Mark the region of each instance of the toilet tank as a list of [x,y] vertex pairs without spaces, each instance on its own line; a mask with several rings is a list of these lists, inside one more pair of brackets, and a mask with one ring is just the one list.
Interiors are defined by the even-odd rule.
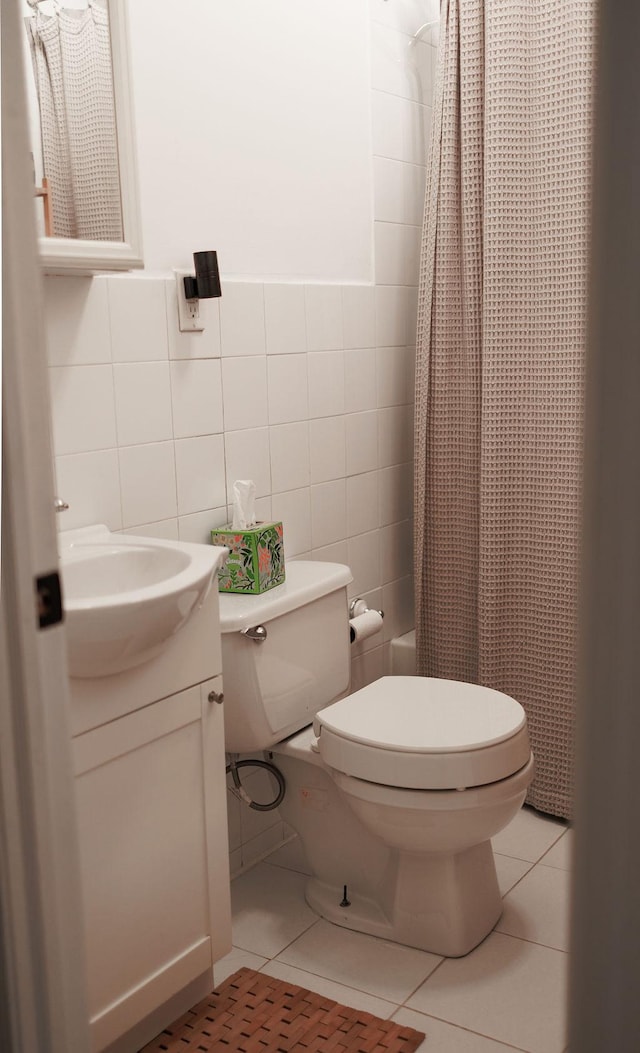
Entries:
[[259,596],[220,594],[220,624],[222,636],[222,659],[225,705],[225,749],[231,753],[245,753],[263,750],[308,725],[319,710],[348,692],[350,677],[350,646],[348,616],[347,587],[352,579],[350,568],[340,564],[305,561],[294,561],[287,564],[286,579],[283,584]]

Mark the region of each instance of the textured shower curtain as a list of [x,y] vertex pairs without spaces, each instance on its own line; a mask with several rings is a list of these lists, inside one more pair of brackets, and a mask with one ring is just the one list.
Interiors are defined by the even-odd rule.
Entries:
[[85,10],[60,10],[50,17],[38,12],[26,20],[39,104],[44,173],[48,180],[51,197],[54,234],[60,237],[122,241],[123,233],[109,23],[106,0],[91,0]]
[[595,0],[442,0],[440,51],[421,260],[416,387],[416,631],[419,674],[483,683],[512,695],[526,707],[537,773],[527,800],[542,811],[566,817],[571,814],[580,523],[582,430],[587,296]]

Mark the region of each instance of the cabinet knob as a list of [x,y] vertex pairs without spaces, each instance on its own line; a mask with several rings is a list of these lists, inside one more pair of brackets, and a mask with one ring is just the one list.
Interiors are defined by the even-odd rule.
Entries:
[[218,692],[212,690],[208,695],[208,702],[213,703],[222,704],[224,700],[224,695],[222,692],[218,693]]

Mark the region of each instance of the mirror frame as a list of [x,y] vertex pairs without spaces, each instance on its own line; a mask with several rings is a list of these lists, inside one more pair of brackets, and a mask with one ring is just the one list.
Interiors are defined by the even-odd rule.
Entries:
[[124,240],[119,242],[53,237],[38,237],[41,266],[45,273],[64,274],[89,274],[102,271],[129,270],[143,267],[141,221],[139,205],[138,177],[136,156],[128,22],[126,6],[127,0],[108,0],[112,62]]

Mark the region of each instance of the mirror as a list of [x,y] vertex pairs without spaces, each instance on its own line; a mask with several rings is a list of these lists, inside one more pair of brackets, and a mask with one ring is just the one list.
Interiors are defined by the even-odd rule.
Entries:
[[34,197],[42,263],[48,272],[90,273],[98,270],[127,269],[142,266],[129,69],[125,0],[21,0],[25,31],[24,44],[29,106]]

